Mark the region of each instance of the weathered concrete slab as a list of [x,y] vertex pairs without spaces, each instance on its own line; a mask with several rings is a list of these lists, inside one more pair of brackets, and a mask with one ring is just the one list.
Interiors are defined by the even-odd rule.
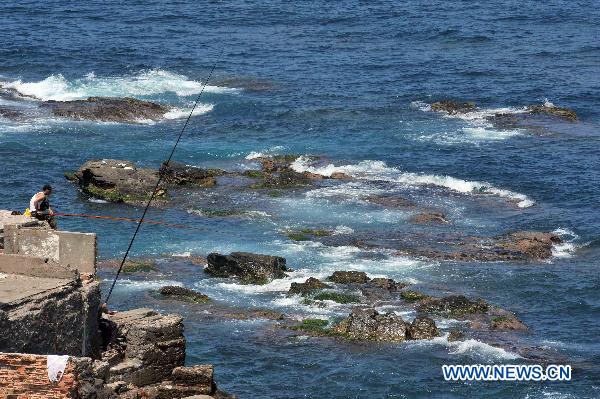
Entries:
[[6,305],[14,305],[31,297],[52,290],[58,289],[72,284],[73,280],[71,279],[44,278],[13,274],[6,274],[2,273],[0,276],[0,309]]
[[96,274],[96,234],[61,231],[42,228],[32,228],[19,225],[4,225],[4,254],[17,254],[50,259],[63,265],[87,274]]
[[39,258],[24,255],[4,254],[0,254],[0,273],[25,275],[31,277],[52,278],[73,280],[78,278],[79,274],[77,270],[67,268],[50,259]]

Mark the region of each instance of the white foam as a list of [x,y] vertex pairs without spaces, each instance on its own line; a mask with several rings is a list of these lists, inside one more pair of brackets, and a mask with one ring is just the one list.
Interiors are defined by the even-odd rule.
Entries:
[[[423,185],[431,185],[446,188],[453,191],[466,194],[493,195],[515,201],[518,207],[525,208],[533,206],[535,202],[523,194],[504,189],[497,188],[487,182],[469,181],[448,176],[405,172],[393,167],[389,167],[382,161],[365,160],[355,164],[337,166],[330,164],[323,166],[313,166],[307,158],[300,157],[290,165],[296,172],[310,172],[330,176],[336,172],[346,173],[357,179],[373,181],[380,180],[397,183],[408,186]],[[358,187],[346,186],[346,188],[359,189]]]
[[[184,109],[175,107],[170,110],[164,114],[164,118],[172,120],[177,119],[187,118],[190,114],[191,107],[190,105],[190,109]],[[203,104],[201,103],[197,105],[192,114],[194,116],[205,114],[213,110],[214,105],[210,104]]]
[[250,160],[267,157],[279,154],[284,148],[283,146],[276,146],[260,151],[251,151],[245,158],[245,159]]
[[120,279],[118,286],[128,290],[140,290],[157,289],[161,287],[166,285],[183,286],[182,282],[171,280],[138,280],[124,279]]
[[442,345],[448,348],[450,355],[467,356],[475,360],[480,361],[482,360],[488,362],[519,359],[522,357],[517,354],[508,351],[502,348],[496,347],[474,339],[469,339],[461,341],[456,341],[448,342],[448,333],[443,336],[434,338],[430,340],[409,341],[409,344],[418,346],[437,345]]
[[335,235],[343,235],[350,234],[354,233],[354,229],[353,229],[350,227],[343,225],[339,225],[338,227],[337,225],[333,233]]
[[560,258],[569,258],[573,256],[575,252],[580,246],[573,242],[580,237],[570,229],[558,228],[553,231],[553,233],[558,234],[562,238],[563,242],[559,244],[554,244],[552,247],[552,253],[553,257]]
[[[88,74],[84,77],[70,81],[60,74],[52,75],[40,81],[34,82],[24,82],[20,80],[5,83],[4,87],[16,89],[21,94],[34,97],[43,100],[51,100],[64,101],[80,99],[96,96],[116,97],[139,96],[148,96],[171,92],[181,97],[196,95],[202,90],[203,82],[192,80],[186,76],[158,69],[153,70],[145,70],[133,75],[118,77],[98,77],[92,73]],[[204,91],[212,93],[237,93],[240,89],[207,85]]]

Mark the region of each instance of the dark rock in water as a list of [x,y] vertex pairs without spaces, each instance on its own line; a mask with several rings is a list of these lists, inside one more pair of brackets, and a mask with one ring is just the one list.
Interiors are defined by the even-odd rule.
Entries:
[[25,117],[24,113],[16,109],[10,107],[0,106],[0,118],[2,118],[10,120],[21,120]]
[[343,180],[351,180],[352,178],[353,177],[349,175],[342,172],[333,172],[329,177],[330,179]]
[[485,301],[481,300],[473,301],[461,295],[454,295],[440,298],[427,298],[417,305],[416,309],[421,312],[428,313],[441,314],[453,316],[461,316],[476,313],[484,313],[488,311],[489,307]]
[[159,293],[164,296],[169,298],[183,301],[187,302],[200,303],[204,303],[210,301],[209,297],[196,291],[184,287],[176,286],[164,286],[159,289]]
[[216,277],[238,277],[243,283],[256,284],[264,284],[273,279],[287,277],[284,271],[289,271],[286,266],[286,259],[281,257],[241,252],[235,252],[228,255],[223,255],[216,253],[209,254],[207,258],[208,265],[205,271],[210,274]]
[[[134,164],[128,161],[108,159],[88,161],[77,170],[74,175],[77,180],[79,185],[83,192],[91,196],[111,202],[140,203],[148,200],[152,193],[158,179],[158,174],[156,170],[136,167]],[[167,193],[163,185],[158,189],[155,199],[160,200],[167,200]]]
[[409,339],[415,340],[424,339],[431,339],[439,336],[439,332],[435,324],[434,320],[428,317],[422,316],[417,316],[413,321],[408,328],[408,335]]
[[264,171],[268,173],[279,172],[289,170],[291,163],[298,159],[301,155],[291,154],[287,154],[283,155],[276,155],[268,157],[262,157],[252,160],[260,163]]
[[374,309],[370,308],[368,309],[354,309],[350,315],[336,326],[334,330],[338,333],[350,339],[395,342],[401,342],[407,339],[407,323],[400,317],[392,313],[380,314]]
[[495,246],[502,249],[520,254],[522,257],[533,260],[545,259],[552,256],[552,245],[562,243],[560,236],[554,233],[533,232],[527,231],[521,231],[498,237]]
[[454,342],[460,340],[464,337],[464,333],[462,331],[456,330],[452,330],[449,332],[448,339],[447,337],[448,342]]
[[396,196],[387,195],[385,196],[380,196],[373,195],[366,197],[366,201],[375,204],[391,208],[397,208],[402,209],[407,208],[411,208],[415,206],[414,202],[410,200]]
[[331,288],[331,286],[320,281],[320,280],[313,277],[310,277],[303,283],[292,282],[288,293],[293,295],[294,294],[299,294],[305,296],[315,291],[328,288]]
[[203,169],[187,165],[172,161],[167,164],[163,163],[160,168],[160,172],[167,183],[182,186],[186,186],[190,185],[204,187],[210,187],[216,185],[216,177],[225,174],[226,172],[222,170],[212,169]]
[[440,212],[428,212],[424,213],[420,213],[410,218],[411,222],[421,224],[445,224],[449,222],[444,214]]
[[523,331],[528,330],[528,327],[513,314],[509,313],[505,315],[492,317],[490,325],[490,328],[494,330],[512,330]]
[[545,115],[559,118],[564,119],[568,121],[574,122],[578,120],[578,117],[575,111],[571,109],[549,105],[542,104],[540,105],[531,105],[525,108],[530,114],[539,115]]
[[42,107],[48,108],[56,116],[79,120],[101,121],[106,122],[137,123],[144,120],[151,120],[155,121],[163,119],[165,114],[171,109],[167,106],[147,101],[130,98],[91,97],[85,100],[63,101],[49,101],[42,103]]
[[392,294],[398,290],[406,286],[406,284],[397,282],[392,279],[384,278],[373,278],[365,284],[360,285],[360,289],[361,293],[367,298],[367,302],[371,302],[381,300],[387,300],[392,298]]
[[369,286],[381,288],[390,291],[395,291],[402,288],[406,286],[408,284],[403,283],[399,283],[393,280],[394,279],[384,278],[374,278],[370,280],[368,284]]
[[299,173],[292,170],[285,170],[272,174],[268,174],[263,177],[260,182],[254,183],[249,187],[256,189],[277,189],[294,188],[311,186],[313,181],[303,173]]
[[371,281],[365,272],[353,271],[335,271],[331,276],[327,277],[327,280],[335,283],[342,284],[363,284]]
[[442,101],[431,103],[431,110],[438,112],[443,112],[447,113],[451,115],[467,113],[475,110],[476,106],[474,102],[459,102],[451,100],[442,100]]

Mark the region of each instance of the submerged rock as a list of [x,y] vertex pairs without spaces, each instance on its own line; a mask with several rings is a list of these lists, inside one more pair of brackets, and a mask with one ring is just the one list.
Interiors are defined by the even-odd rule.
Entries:
[[249,186],[254,189],[275,189],[298,188],[311,186],[313,179],[311,179],[304,174],[296,172],[292,170],[285,170],[278,172],[264,175],[260,181]]
[[508,313],[504,315],[496,316],[492,317],[490,324],[490,328],[493,330],[511,330],[524,331],[529,328],[512,313]]
[[170,110],[170,107],[160,104],[142,100],[127,97],[123,98],[101,97],[91,97],[85,100],[63,101],[47,101],[42,103],[42,107],[48,108],[55,116],[78,120],[100,121],[105,122],[138,123],[145,120],[151,120],[155,121],[163,119],[165,114]]
[[431,111],[444,112],[450,114],[450,115],[461,114],[473,111],[477,108],[475,102],[459,102],[452,100],[442,100],[442,101],[431,103]]
[[11,120],[21,120],[25,117],[25,113],[17,109],[10,107],[0,106],[0,118]]
[[162,296],[177,300],[188,302],[199,303],[204,303],[210,301],[210,299],[208,296],[191,289],[183,287],[177,286],[164,286],[159,289],[159,292]]
[[264,284],[274,279],[287,277],[285,271],[290,271],[286,266],[286,259],[282,257],[248,253],[246,252],[234,252],[229,255],[223,255],[216,253],[209,254],[207,258],[208,265],[205,271],[210,274],[216,277],[235,277],[240,279],[243,283],[258,284]]
[[449,223],[444,213],[438,212],[426,212],[424,213],[420,213],[410,218],[411,222],[419,224],[445,224]]
[[338,284],[362,284],[366,283],[370,281],[370,279],[365,272],[353,271],[335,271],[331,276],[327,277],[327,280]]
[[408,208],[413,208],[416,204],[411,200],[396,196],[388,195],[380,196],[372,195],[365,198],[367,202],[368,202],[386,207],[403,209]]
[[457,316],[461,316],[474,313],[484,313],[488,311],[489,307],[485,301],[481,300],[473,301],[462,295],[452,295],[447,297],[435,298],[431,297],[424,300],[417,305],[416,309],[421,312]]
[[322,282],[318,278],[310,277],[303,283],[292,282],[288,294],[292,295],[295,294],[299,294],[305,296],[314,292],[322,289],[331,288],[331,286]]

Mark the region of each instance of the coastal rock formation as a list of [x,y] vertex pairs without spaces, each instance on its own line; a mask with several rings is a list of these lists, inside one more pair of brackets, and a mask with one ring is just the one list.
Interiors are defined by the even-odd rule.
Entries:
[[[145,168],[139,168],[133,163],[128,161],[109,159],[88,161],[75,172],[74,176],[83,192],[91,196],[111,202],[139,203],[148,200],[155,186],[158,179],[158,174],[156,170]],[[163,184],[158,189],[155,197],[159,200],[167,198],[167,193]]]
[[558,234],[546,232],[519,231],[494,237],[473,237],[456,241],[444,242],[444,249],[428,248],[415,248],[400,252],[401,255],[408,253],[412,255],[421,256],[438,260],[494,262],[501,261],[518,261],[522,262],[543,260],[551,257],[553,246],[563,242]]
[[446,315],[457,316],[474,313],[484,313],[488,311],[489,307],[485,301],[479,300],[474,301],[469,299],[462,295],[453,295],[439,298],[430,297],[423,300],[417,305],[416,309],[421,312]]
[[288,294],[292,295],[295,294],[299,294],[305,296],[309,294],[322,289],[331,288],[331,286],[320,281],[320,280],[313,277],[310,277],[303,283],[292,282]]
[[458,114],[462,114],[473,111],[477,108],[475,102],[460,102],[452,100],[442,100],[442,101],[431,103],[431,110],[438,112],[444,112],[453,115]]
[[578,117],[575,111],[571,109],[552,105],[540,104],[542,105],[531,105],[526,107],[526,111],[531,114],[536,115],[543,115],[555,117],[563,119],[569,121],[574,122],[578,120]]
[[163,181],[157,190],[154,200],[159,203],[167,201],[169,197],[166,187],[179,187],[183,186],[206,187],[215,186],[217,177],[226,172],[216,169],[203,169],[172,162],[167,165],[163,164],[159,170],[138,167],[133,163],[125,160],[104,159],[87,161],[74,174],[66,174],[67,179],[76,181],[85,194],[111,202],[137,204],[147,201],[156,185],[160,173],[163,173]]
[[327,280],[339,284],[363,284],[371,281],[365,272],[353,271],[335,271],[332,275],[327,278]]
[[225,174],[225,171],[217,169],[203,169],[179,163],[171,160],[168,164],[165,163],[161,166],[160,171],[166,183],[181,186],[188,186],[211,187],[216,184],[216,177]]
[[407,323],[399,316],[393,313],[389,313],[381,314],[374,309],[370,308],[362,309],[358,308],[353,310],[351,314],[345,319],[340,322],[333,330],[337,333],[352,340],[363,340],[393,342],[401,342],[410,339],[430,339],[440,335],[434,321],[427,317],[419,317],[414,320],[412,324]]
[[207,258],[208,265],[205,271],[210,274],[216,277],[235,277],[241,280],[241,282],[251,284],[264,284],[274,279],[288,277],[284,272],[289,271],[286,266],[286,259],[282,257],[248,253],[246,252],[234,252],[229,255],[223,255],[216,253],[209,254]]
[[177,300],[186,302],[199,303],[204,303],[210,301],[210,299],[208,296],[194,290],[188,288],[177,286],[162,286],[158,292],[164,297]]
[[127,97],[123,98],[101,97],[90,97],[84,100],[62,101],[47,101],[42,103],[42,107],[47,108],[56,116],[77,120],[83,120],[107,122],[136,123],[147,120],[151,120],[155,121],[163,119],[165,114],[170,110],[170,107],[156,103]]
[[368,196],[364,199],[368,202],[390,208],[403,209],[407,209],[412,208],[417,205],[411,200],[396,196],[392,195],[385,195],[381,196],[373,195]]

